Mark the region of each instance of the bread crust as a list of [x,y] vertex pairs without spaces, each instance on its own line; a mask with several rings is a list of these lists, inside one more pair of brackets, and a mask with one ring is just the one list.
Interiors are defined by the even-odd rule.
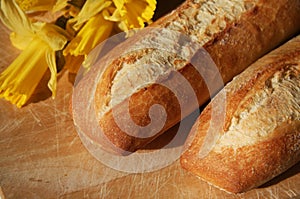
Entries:
[[[211,38],[204,42],[199,35],[194,35],[204,48],[210,55],[216,64],[225,83],[229,81],[257,59],[289,38],[300,30],[300,11],[297,0],[273,0],[269,1],[261,0],[256,1],[249,1],[249,9],[244,12],[236,19],[228,21],[225,26],[220,28],[220,30],[207,38]],[[112,114],[112,108],[105,109],[102,107],[108,107],[111,101],[111,91],[115,77],[119,73],[121,65],[125,63],[129,64],[134,62],[150,52],[146,49],[115,60],[108,65],[97,85],[94,102],[99,124],[104,134],[116,148],[115,153],[123,153],[118,150],[119,148],[125,151],[135,151],[144,146],[171,127],[180,121],[182,118],[178,101],[171,91],[158,84],[151,84],[136,91],[128,98],[129,102],[129,112],[134,121],[138,125],[143,127],[149,124],[150,120],[148,115],[149,109],[153,104],[159,104],[163,106],[167,113],[168,117],[162,130],[155,135],[145,138],[141,138],[129,135],[118,126],[115,120],[116,115]],[[188,63],[178,70],[190,83],[195,91],[198,100],[198,104],[191,104],[187,99],[186,103],[190,105],[188,109],[184,114],[184,117],[209,100],[210,94],[204,80],[195,70],[191,64]],[[185,20],[193,18],[195,16],[188,16],[185,12],[186,8],[197,10],[205,1],[187,1],[176,10],[162,18],[152,25],[152,27],[167,28],[176,20],[185,24]],[[128,101],[124,100],[112,107],[122,118],[122,113],[125,113],[127,108]],[[128,40],[120,45],[119,49],[125,52],[127,48],[137,42],[142,37],[136,37]],[[86,132],[86,136],[98,143],[104,142],[102,136]],[[179,30],[183,33],[189,35],[191,31],[188,27],[183,26]],[[164,78],[168,81],[172,79],[172,73],[167,73]],[[146,33],[142,36],[152,36]],[[220,88],[216,88],[215,92]]]
[[[245,117],[244,122],[256,128],[249,129],[245,128],[239,133],[232,134],[228,135],[231,130],[241,123],[243,112],[249,107],[256,108],[255,111],[265,108],[261,105],[256,107],[255,97],[260,91],[265,90],[270,86],[269,80],[276,74],[283,74],[295,68],[296,70],[292,75],[294,79],[290,80],[293,87],[289,88],[296,96],[290,96],[283,100],[279,95],[274,97],[273,101],[280,101],[279,105],[289,104],[298,94],[300,87],[300,35],[257,61],[226,85],[222,92],[226,94],[226,113],[224,122],[219,121],[217,126],[210,126],[212,111],[216,106],[223,106],[217,103],[222,94],[218,94],[204,110],[194,125],[189,138],[186,144],[186,151],[181,157],[180,161],[183,168],[195,174],[207,182],[228,192],[235,193],[240,193],[261,185],[283,172],[295,164],[300,160],[300,138],[299,101],[296,110],[291,106],[283,111],[277,109],[281,106],[275,106],[270,102],[266,108],[269,112],[269,115],[261,115],[255,120]],[[199,155],[209,128],[218,131],[218,140],[212,149],[206,156],[200,157]],[[277,114],[277,119],[271,122],[276,126],[265,134],[263,134],[258,137],[253,129],[258,128],[262,131],[266,128],[269,128],[268,122],[264,122],[261,126],[259,122],[272,117],[273,111]],[[246,136],[239,142],[235,141],[235,136],[241,136],[243,135],[251,136],[248,141]],[[239,123],[233,123],[235,117],[239,117]],[[285,91],[283,87],[278,91]],[[266,100],[271,98],[267,95]],[[279,78],[279,82],[284,81]]]

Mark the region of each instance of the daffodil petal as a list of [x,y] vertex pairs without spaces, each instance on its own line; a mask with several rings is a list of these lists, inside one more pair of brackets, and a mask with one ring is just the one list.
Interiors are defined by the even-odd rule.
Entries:
[[145,0],[147,1],[149,6],[148,5],[142,15],[143,18],[149,21],[151,21],[152,18],[154,14],[154,12],[156,8],[157,3],[156,0]]
[[47,11],[52,9],[52,8],[55,4],[56,0],[16,0],[16,2],[20,7],[23,11]]
[[46,61],[47,63],[51,74],[50,79],[48,82],[48,87],[52,92],[52,97],[54,98],[56,95],[57,77],[57,70],[56,65],[55,52],[53,50],[49,49],[48,50],[46,53]]
[[104,17],[105,19],[110,21],[117,22],[121,21],[123,16],[125,13],[125,12],[118,10],[112,7],[109,7],[109,8],[112,12],[114,14],[110,15],[105,15]]
[[76,17],[70,20],[71,24],[72,22],[76,22],[74,25],[74,27],[77,31],[81,26],[81,25],[87,21],[92,17],[99,13],[104,9],[108,7],[112,4],[112,2],[108,0],[96,0],[98,1],[92,0],[87,0],[79,13]]
[[[144,0],[142,1],[138,1],[140,2],[135,5],[140,7],[140,8],[144,7],[143,10],[142,14],[139,16],[142,18],[146,21],[150,21],[152,18],[154,14],[154,12],[156,8],[156,4],[157,4],[156,0]],[[148,4],[145,7],[144,3]]]
[[143,7],[138,6],[140,5],[134,4],[129,4],[131,5],[127,5],[126,8],[127,12],[126,21],[128,25],[129,29],[136,28],[140,28],[144,27],[144,25],[143,21],[140,16],[141,16],[143,11]]
[[118,10],[122,10],[123,7],[125,3],[125,0],[113,0],[114,5],[115,5]]
[[31,27],[32,29],[32,33],[26,34],[26,32],[22,33],[18,32],[20,33],[12,32],[10,35],[10,40],[13,46],[21,50],[24,50],[27,46],[27,45],[31,43],[32,40],[35,36],[35,32],[39,32],[39,31],[45,23],[39,22],[35,22],[37,23],[33,23]]
[[57,0],[55,4],[52,9],[53,12],[57,12],[62,10],[68,6],[68,1],[70,0]]
[[145,8],[144,6],[144,10],[141,15],[139,19],[140,23],[141,26],[142,22],[144,27],[144,22],[148,23],[148,24],[152,22],[151,20],[154,14],[154,12],[156,8],[156,0],[146,0],[147,4],[147,5]]
[[14,32],[13,31],[10,35],[10,40],[13,46],[21,50],[24,50],[32,40],[34,38],[31,36],[26,36],[17,34]]
[[118,26],[121,30],[126,31],[130,29],[139,28],[143,28],[145,25],[145,23],[151,23],[151,18],[153,17],[156,6],[156,0],[138,0],[140,1],[132,0],[126,0],[128,1],[120,0],[113,0],[114,4],[116,8],[111,16],[107,17],[106,19],[111,21],[118,22]]
[[[124,21],[120,21],[118,24],[118,28],[123,31],[126,32],[128,32],[129,28],[126,22]],[[127,35],[126,35],[127,37],[129,36]]]
[[71,37],[66,31],[59,27],[53,24],[45,24],[41,30],[42,31],[38,32],[38,36],[49,45],[52,49],[54,51],[62,50],[63,49],[70,38]]
[[64,55],[66,55],[70,54],[74,56],[82,55],[86,55],[97,45],[109,37],[113,28],[114,23],[110,21],[105,20],[102,13],[99,13],[99,14],[93,17],[83,26],[74,39],[72,39],[70,43],[69,43],[64,51]]
[[14,32],[21,35],[31,35],[32,33],[31,29],[32,29],[30,21],[28,19],[25,14],[15,2],[15,0],[1,0],[0,9],[0,18],[4,25]]
[[53,6],[52,11],[53,12],[60,12],[64,13],[64,14],[69,16],[76,17],[80,11],[80,10],[85,2],[85,0],[57,0],[55,5]]
[[146,23],[150,21],[154,14],[154,11],[156,7],[156,1],[154,0],[144,0],[140,1],[131,1],[127,4],[125,6],[128,11],[127,20],[129,24],[130,28],[142,28],[144,27],[144,23]]
[[49,46],[38,38],[36,37],[27,47],[12,63],[0,76],[0,97],[4,98],[12,103],[17,105],[17,107],[22,107],[28,100],[32,94],[48,68],[48,66],[45,58],[45,54],[48,50]]

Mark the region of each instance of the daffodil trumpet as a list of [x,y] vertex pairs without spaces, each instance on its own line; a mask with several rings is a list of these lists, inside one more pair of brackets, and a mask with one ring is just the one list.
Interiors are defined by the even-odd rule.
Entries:
[[32,94],[48,68],[45,56],[50,50],[47,44],[43,44],[37,36],[27,47],[12,63],[0,76],[0,97],[4,98],[14,104],[19,108],[23,106],[28,100]]
[[116,7],[111,17],[108,17],[105,19],[117,22],[119,28],[123,31],[128,31],[129,29],[142,28],[146,25],[144,24],[150,24],[156,7],[156,0],[142,0],[138,1],[134,0],[113,0],[114,3]]
[[29,20],[24,12],[14,0],[2,0],[1,2],[0,17],[2,21],[12,32],[11,36],[12,44],[22,50],[21,54],[13,61],[9,67],[0,74],[0,97],[4,98],[19,107],[25,105],[47,70],[50,70],[51,76],[47,86],[52,92],[52,96],[55,97],[56,93],[56,79],[57,73],[55,53],[56,52],[64,48],[70,38],[67,32],[53,24],[39,22],[33,23]]

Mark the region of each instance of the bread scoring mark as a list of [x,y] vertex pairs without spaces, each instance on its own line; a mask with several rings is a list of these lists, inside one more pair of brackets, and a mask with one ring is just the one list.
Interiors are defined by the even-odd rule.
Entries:
[[178,55],[166,52],[163,55],[159,49],[148,49],[148,53],[147,53],[135,60],[131,63],[122,62],[122,67],[118,72],[113,80],[111,90],[111,96],[112,98],[109,105],[109,108],[113,107],[121,102],[125,99],[129,97],[136,92],[146,87],[151,84],[155,83],[161,76],[166,75],[173,69],[180,66],[176,65],[182,65],[182,62],[178,61],[183,59],[176,56]]
[[106,68],[105,72],[101,75],[102,80],[98,86],[97,84],[97,88],[99,92],[95,92],[100,96],[96,96],[96,98],[101,98],[101,103],[96,103],[95,105],[99,107],[95,108],[101,111],[97,112],[97,116],[100,117],[106,113],[108,111],[109,111],[112,98],[112,94],[111,91],[115,77],[118,75],[119,71],[121,71],[124,64],[128,64],[128,65],[133,63],[138,59],[149,52],[149,49],[143,49],[143,50],[138,53],[140,54],[136,54],[130,53],[132,54],[125,54],[128,56],[121,56],[116,59]]
[[183,31],[191,37],[194,41],[198,41],[202,45],[213,39],[214,35],[222,31],[226,28],[228,24],[232,23],[241,17],[242,13],[243,13],[254,8],[256,1],[251,1],[229,0],[231,1],[217,0],[206,1],[200,0],[196,0],[189,2],[190,4],[187,8],[178,13],[178,18],[170,23],[166,24],[166,28],[178,31]]
[[221,152],[223,147],[235,149],[245,146],[251,145],[264,140],[268,138],[275,129],[286,123],[290,123],[296,121],[300,121],[300,63],[295,64],[287,64],[280,70],[276,72],[269,78],[265,82],[264,86],[259,90],[255,92],[249,92],[249,93],[240,104],[238,109],[232,117],[229,128],[219,140],[214,149],[217,152]]

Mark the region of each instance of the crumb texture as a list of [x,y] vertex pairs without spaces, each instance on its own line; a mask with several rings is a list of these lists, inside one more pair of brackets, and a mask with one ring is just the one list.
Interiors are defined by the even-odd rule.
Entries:
[[221,152],[223,147],[229,147],[236,149],[244,146],[251,145],[270,137],[270,134],[277,128],[284,124],[290,123],[294,121],[300,121],[300,65],[294,64],[296,65],[287,65],[281,70],[274,73],[264,84],[263,88],[255,92],[253,91],[246,96],[240,104],[238,109],[233,116],[228,130],[219,140],[214,149],[217,152]]
[[227,24],[239,18],[241,14],[250,9],[254,7],[256,1],[247,1],[231,0],[227,1],[219,0],[212,0],[208,1],[200,0],[193,0],[188,8],[179,13],[180,17],[178,20],[170,22],[166,27],[170,29],[182,32],[183,31],[195,40],[200,42],[201,46],[213,38],[213,35],[225,29]]

